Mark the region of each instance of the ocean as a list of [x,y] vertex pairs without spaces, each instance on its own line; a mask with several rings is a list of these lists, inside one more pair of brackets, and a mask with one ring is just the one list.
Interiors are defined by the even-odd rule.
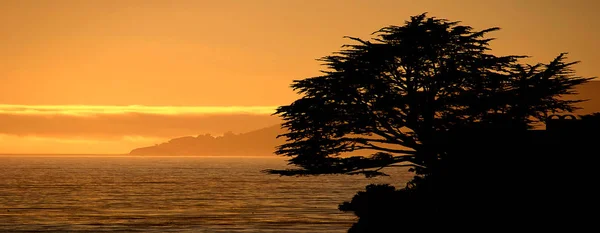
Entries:
[[390,170],[390,177],[366,178],[362,176],[336,175],[319,176],[287,177],[262,173],[263,169],[286,168],[286,161],[281,157],[204,157],[200,156],[166,157],[71,155],[30,155],[26,156],[4,155],[0,157],[0,232],[29,232],[34,231],[57,232],[299,232],[345,232],[357,218],[351,213],[340,212],[337,208],[341,202],[351,200],[354,194],[370,183],[389,183],[400,187],[413,176],[404,169]]

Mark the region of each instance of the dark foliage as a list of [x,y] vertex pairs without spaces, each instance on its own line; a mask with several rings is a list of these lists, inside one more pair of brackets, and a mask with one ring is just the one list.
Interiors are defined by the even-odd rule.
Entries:
[[[380,169],[387,166],[403,163],[414,165],[418,174],[425,174],[427,167],[438,159],[439,152],[430,146],[436,133],[458,128],[482,124],[526,129],[537,123],[543,123],[549,113],[572,112],[577,101],[559,99],[563,95],[573,94],[573,87],[589,80],[575,75],[571,68],[577,62],[567,62],[565,54],[561,54],[547,64],[528,65],[519,63],[520,56],[497,56],[489,53],[489,42],[493,40],[486,35],[499,29],[493,28],[477,31],[468,26],[463,26],[456,22],[430,17],[423,14],[412,17],[403,26],[387,26],[374,33],[375,38],[370,41],[349,37],[355,43],[344,46],[341,51],[321,59],[327,68],[321,76],[294,81],[292,88],[304,96],[289,105],[279,107],[276,113],[284,119],[283,127],[289,132],[279,136],[287,138],[287,142],[277,148],[276,154],[292,157],[289,162],[301,168],[290,170],[269,170],[270,173],[287,175],[324,174],[338,173],[349,174],[381,175]],[[342,156],[348,152],[364,152],[359,156]]]
[[[400,229],[427,232],[434,229],[433,222],[447,228],[452,224],[460,230],[479,222],[494,226],[506,223],[516,227],[534,209],[544,207],[537,200],[535,195],[546,195],[533,190],[534,186],[551,193],[550,184],[537,181],[549,179],[539,176],[559,163],[540,163],[544,161],[556,162],[566,151],[537,150],[539,137],[529,131],[534,125],[545,123],[550,114],[574,112],[574,104],[583,100],[565,100],[562,96],[574,94],[574,87],[593,79],[576,76],[571,67],[578,62],[568,62],[564,52],[548,63],[531,65],[521,63],[522,56],[497,56],[490,53],[488,34],[500,28],[491,28],[479,31],[456,22],[421,15],[414,16],[402,26],[389,26],[376,31],[371,41],[348,37],[355,44],[345,45],[341,51],[321,59],[327,68],[321,76],[294,81],[291,87],[303,96],[289,105],[279,107],[276,114],[283,118],[286,142],[277,148],[277,154],[291,157],[289,162],[300,168],[285,170],[266,170],[271,174],[290,175],[346,174],[384,175],[380,169],[391,166],[411,166],[416,175],[404,188],[399,189],[386,185],[371,185],[363,192],[359,192],[351,201],[340,205],[340,210],[354,213],[360,218],[349,232],[396,232]],[[529,203],[512,217],[506,218],[498,213],[514,210],[522,203]],[[527,154],[542,155],[556,152],[553,159],[521,156]],[[566,142],[569,138],[562,138],[552,143]],[[347,157],[349,152],[362,154]],[[508,175],[503,169],[513,169]],[[551,177],[567,182],[559,177]]]
[[528,230],[539,232],[555,231],[559,229],[570,232],[578,232],[593,226],[595,220],[587,211],[599,208],[597,182],[600,177],[597,171],[596,144],[598,139],[595,135],[600,131],[600,112],[575,119],[554,120],[562,123],[549,125],[547,130],[524,131],[506,128],[470,128],[448,132],[444,141],[437,144],[437,148],[443,148],[446,153],[432,168],[432,172],[414,179],[404,188],[397,189],[388,185],[368,185],[365,191],[358,192],[351,201],[341,204],[339,210],[354,213],[359,219],[348,232],[434,232],[435,230],[473,232]]

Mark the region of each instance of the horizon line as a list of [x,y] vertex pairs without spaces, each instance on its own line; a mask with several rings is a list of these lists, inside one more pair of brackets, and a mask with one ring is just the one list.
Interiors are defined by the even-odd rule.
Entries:
[[143,157],[279,157],[272,155],[132,155],[128,153],[120,154],[100,154],[94,153],[90,154],[78,153],[0,153],[0,157],[3,156],[120,156]]
[[0,152],[0,156],[7,155],[96,155],[100,156],[109,155],[130,155],[126,153],[4,153]]

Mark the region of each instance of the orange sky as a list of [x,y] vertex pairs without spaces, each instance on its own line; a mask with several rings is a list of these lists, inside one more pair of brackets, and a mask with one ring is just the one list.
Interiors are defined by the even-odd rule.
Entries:
[[[505,0],[469,1],[431,0],[427,1],[391,0],[221,0],[217,1],[186,0],[1,0],[0,6],[0,104],[5,111],[9,106],[48,106],[55,112],[43,115],[43,119],[64,118],[67,111],[54,111],[59,108],[74,109],[71,105],[86,106],[104,106],[108,109],[119,109],[129,105],[170,106],[262,106],[266,108],[289,103],[297,97],[288,87],[291,81],[318,74],[319,64],[315,59],[337,50],[346,41],[341,37],[349,35],[367,38],[371,32],[390,24],[401,24],[412,15],[427,12],[434,16],[462,21],[477,28],[498,26],[504,29],[492,35],[500,39],[492,44],[495,53],[533,55],[532,61],[546,61],[561,52],[569,52],[572,59],[583,61],[576,67],[579,74],[585,76],[599,76],[600,22],[595,16],[600,9],[600,2],[593,0]],[[161,142],[165,137],[233,130],[239,132],[277,121],[264,114],[244,124],[214,123],[205,120],[206,110],[187,110],[174,107],[171,114],[158,113],[161,118],[144,117],[149,127],[142,132],[136,128],[121,128],[140,132],[116,133],[118,139],[92,134],[73,134],[61,133],[47,134],[48,121],[31,118],[31,114],[12,114],[0,116],[5,123],[0,130],[0,153],[126,153],[131,147]],[[163,125],[166,130],[172,123],[202,121],[188,128],[177,126],[168,133],[151,133],[153,124]],[[103,122],[93,127],[101,128],[102,124],[126,124],[125,117],[112,123],[104,115]],[[229,114],[233,123],[243,114],[236,111],[225,113],[212,109],[219,114]],[[151,108],[134,110],[145,116],[156,116]],[[13,126],[29,133],[16,133],[6,122]]]

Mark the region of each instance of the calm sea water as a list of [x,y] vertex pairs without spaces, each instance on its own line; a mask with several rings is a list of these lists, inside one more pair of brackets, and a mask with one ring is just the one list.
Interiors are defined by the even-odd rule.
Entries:
[[286,162],[279,157],[167,157],[100,156],[0,156],[0,232],[43,231],[76,232],[244,232],[345,232],[356,219],[352,214],[340,212],[336,207],[343,201],[350,200],[354,194],[370,183],[383,183],[404,184],[411,175],[404,170],[392,171],[392,176],[368,179],[363,176],[346,176],[342,175],[299,177],[283,177],[261,173],[264,168],[286,168]]

